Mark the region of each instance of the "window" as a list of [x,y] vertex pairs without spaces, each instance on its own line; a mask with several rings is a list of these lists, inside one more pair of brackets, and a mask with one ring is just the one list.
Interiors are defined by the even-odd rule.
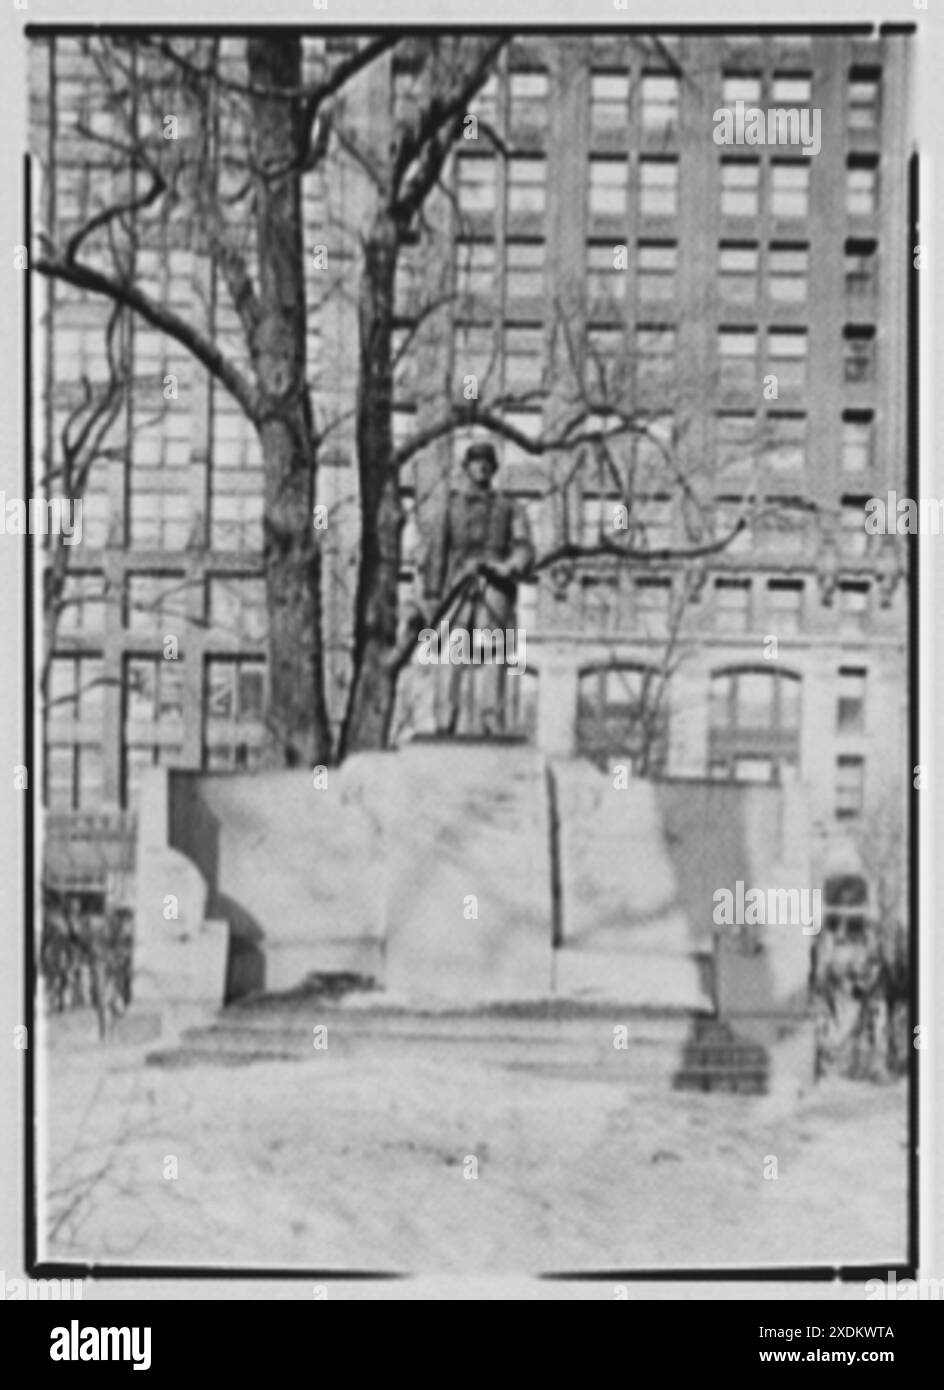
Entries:
[[102,808],[104,793],[103,762],[101,748],[89,744],[47,745],[45,760],[44,804],[51,810],[98,810]]
[[869,499],[865,496],[859,497],[843,496],[842,501],[841,526],[843,556],[847,558],[861,558],[866,554],[868,537],[865,527],[866,514],[865,509]]
[[[396,268],[395,299],[397,313],[403,316],[409,316],[417,312],[417,301],[422,302],[424,286],[424,266],[418,246],[406,244],[401,249]],[[457,243],[457,257],[461,260],[463,245],[460,239]]]
[[806,417],[803,413],[771,412],[767,418],[767,445],[764,456],[767,465],[779,474],[800,472],[806,467]]
[[416,424],[416,414],[415,409],[408,407],[395,407],[391,412],[393,444],[395,449],[399,449],[410,439],[414,432]]
[[525,214],[542,214],[545,209],[546,177],[546,161],[542,156],[532,158],[511,158],[508,163],[508,188],[507,207],[510,216]]
[[[602,634],[612,632],[619,607],[617,581],[614,575],[585,575],[581,577],[580,592],[581,623],[590,631]],[[599,530],[594,539],[599,541]]]
[[714,614],[716,631],[729,635],[740,635],[749,631],[751,586],[750,580],[720,578],[715,580],[715,610]]
[[658,159],[643,156],[640,160],[640,213],[644,216],[673,216],[677,210],[678,176],[678,164],[676,159]]
[[879,121],[879,105],[881,70],[877,68],[863,67],[852,67],[849,74],[848,103],[848,125],[850,129],[872,131],[877,129]]
[[622,301],[626,291],[627,271],[615,267],[615,247],[608,242],[590,242],[587,246],[587,293],[589,302],[593,304]]
[[877,253],[877,243],[873,240],[851,240],[846,240],[844,262],[846,291],[851,294],[860,295],[874,291],[876,279]]
[[808,57],[811,47],[811,34],[794,30],[774,35],[773,40],[778,52],[782,54],[786,62],[802,61]]
[[755,329],[720,328],[718,334],[718,347],[720,362],[720,382],[722,390],[753,391],[757,381],[757,333]]
[[618,495],[584,495],[581,505],[581,519],[580,542],[583,546],[592,547],[598,545],[603,541],[610,543],[625,541],[625,532],[621,532],[616,529],[615,521],[620,514],[617,509],[621,504]]
[[152,573],[148,574],[128,574],[126,582],[124,625],[132,632],[148,632],[161,631],[178,634],[186,616],[186,577],[180,573]]
[[719,268],[721,280],[721,294],[726,299],[737,302],[753,302],[756,298],[759,254],[757,244],[748,242],[721,242],[719,249]]
[[847,168],[846,191],[846,209],[849,217],[870,217],[876,210],[877,203],[878,173],[877,158],[868,156],[852,155],[848,157]]
[[460,215],[480,215],[493,213],[496,205],[496,162],[491,156],[478,157],[463,153],[457,160],[457,178],[456,195]]
[[772,631],[778,638],[794,636],[800,632],[802,625],[803,585],[802,581],[770,580],[767,586],[767,615]]
[[724,106],[733,108],[737,101],[741,101],[747,106],[755,106],[761,101],[761,80],[759,75],[735,75],[724,75],[722,85],[722,101]]
[[[620,417],[613,413],[598,412],[587,416],[581,427],[581,433],[591,441],[583,462],[583,477],[587,481],[594,477],[597,490],[602,492],[613,485],[611,460],[621,462],[631,438],[626,431],[626,427]],[[595,380],[588,366],[587,372],[588,384],[592,386]]]
[[773,160],[771,164],[771,211],[774,217],[789,219],[805,218],[808,214],[810,169],[808,163],[801,163],[797,161]]
[[752,412],[718,412],[716,420],[717,461],[720,472],[748,468],[753,464],[755,457],[756,419]]
[[[542,418],[540,408],[512,411],[506,410],[501,413],[505,424],[529,440],[539,438],[542,430]],[[500,453],[502,464],[507,467],[514,467],[534,461],[540,457],[510,440],[505,439],[500,441]]]
[[663,384],[675,373],[676,333],[674,327],[659,325],[639,325],[636,330],[637,378],[639,386],[643,388],[656,384]]
[[497,108],[499,87],[497,75],[493,73],[470,103],[470,113],[475,115],[481,121],[494,126],[497,120]]
[[396,119],[406,122],[415,118],[422,93],[418,73],[408,67],[394,70],[393,79],[393,94],[394,112]]
[[213,471],[224,470],[228,473],[236,471],[243,472],[258,466],[261,461],[258,438],[252,426],[242,413],[215,406],[213,422],[214,442]]
[[736,757],[733,763],[733,780],[742,783],[755,783],[768,784],[774,782],[776,777],[776,766],[772,758],[746,757]]
[[104,710],[104,663],[100,657],[91,655],[63,656],[56,655],[51,660],[45,706],[48,730],[58,727],[69,729],[80,724],[87,730],[100,735],[103,726]]
[[543,241],[509,241],[506,245],[506,294],[509,299],[540,299],[543,292],[545,247]]
[[139,479],[132,474],[129,512],[132,545],[141,549],[182,550],[187,546],[193,522],[193,512],[189,496],[189,480],[186,470],[169,470],[162,481],[164,485],[145,486],[150,481],[146,476]]
[[49,809],[99,809],[102,803],[103,785],[101,744],[104,730],[104,663],[99,656],[57,656],[51,659],[44,712],[46,740],[44,778],[44,800]]
[[846,325],[843,331],[844,380],[851,383],[873,381],[875,373],[875,325]]
[[[90,469],[82,499],[82,544],[89,549],[104,547],[108,542],[111,522],[107,472],[100,461]],[[143,440],[143,436],[136,440],[136,452],[140,454],[140,447]]]
[[256,491],[252,493],[217,492],[215,483],[211,504],[211,544],[215,549],[258,551],[262,550],[262,524],[263,504],[261,477]]
[[840,581],[839,594],[840,633],[844,636],[857,636],[864,633],[868,617],[870,592],[868,582]]
[[543,331],[540,325],[512,326],[506,324],[504,334],[505,370],[505,387],[511,392],[521,392],[540,389],[543,372]]
[[62,637],[84,633],[101,633],[105,624],[105,594],[103,573],[94,571],[75,571],[66,573],[61,596],[61,605],[58,621],[58,634]]
[[769,296],[774,303],[801,303],[806,302],[809,260],[808,246],[803,243],[771,243],[769,255]]
[[629,77],[627,73],[597,72],[591,74],[591,131],[597,135],[616,131],[625,132],[629,124]]
[[837,705],[837,733],[863,733],[865,729],[865,707],[866,673],[865,669],[856,667],[840,667],[839,672],[839,693]]
[[668,721],[665,703],[659,700],[660,683],[658,673],[644,666],[612,666],[595,668],[582,674],[579,681],[576,730],[578,752],[606,771],[617,761],[628,764],[634,775],[657,775],[665,765],[668,742]]
[[607,159],[591,158],[589,162],[589,205],[591,214],[599,216],[625,216],[627,208],[628,162],[626,158]]
[[768,353],[769,369],[776,376],[780,395],[787,391],[801,391],[806,385],[806,367],[808,340],[806,330],[771,329],[768,334]]
[[675,293],[677,262],[677,245],[673,242],[640,241],[638,245],[638,260],[637,285],[640,298],[645,301],[662,301],[672,299]]
[[487,298],[494,295],[497,259],[495,243],[490,240],[463,240],[456,243],[457,292],[461,298],[480,297]]
[[634,583],[636,624],[645,636],[660,636],[666,632],[670,612],[671,592],[671,581],[667,578],[648,577],[636,579]]
[[204,701],[204,763],[207,770],[253,769],[258,763],[263,749],[266,681],[266,662],[260,658],[213,658],[206,661]]
[[591,394],[601,394],[605,398],[616,397],[627,384],[627,355],[623,328],[590,325],[587,329],[586,385]]
[[750,554],[753,547],[753,527],[750,500],[732,491],[717,493],[710,517],[714,539],[724,542],[724,556],[735,557]]
[[758,161],[753,159],[727,159],[721,161],[721,213],[727,217],[755,217],[759,209],[759,186],[760,166]]
[[510,124],[512,129],[527,128],[541,130],[547,125],[548,111],[548,77],[545,72],[533,71],[519,71],[510,73],[509,82],[510,106]]
[[711,677],[709,711],[709,762],[713,775],[736,780],[759,780],[784,781],[798,765],[801,704],[801,683],[800,678],[780,669],[741,668],[717,672]]
[[53,810],[73,810],[76,805],[77,780],[75,768],[75,759],[76,749],[72,746],[60,746],[47,745],[44,758],[44,805]]
[[213,575],[207,581],[208,617],[214,636],[245,642],[260,642],[265,639],[267,627],[265,583],[263,576]]
[[649,416],[648,420],[644,415],[637,416],[637,424],[641,432],[636,435],[635,440],[636,464],[643,469],[664,469],[667,458],[671,459],[675,444],[674,429],[674,415],[670,413]]
[[650,553],[671,549],[673,535],[672,526],[672,504],[670,499],[663,497],[646,497],[638,499],[633,511],[641,531],[639,544]]
[[772,92],[773,105],[777,107],[783,106],[801,108],[811,103],[811,78],[809,74],[789,73],[774,73]]
[[465,376],[475,376],[481,384],[492,379],[497,360],[495,335],[490,325],[471,323],[458,323],[456,327],[455,344],[455,372],[460,384]]
[[156,765],[170,766],[179,761],[183,742],[183,663],[179,660],[164,660],[160,657],[125,657],[123,672],[123,694],[122,801],[125,806],[135,806],[141,777],[145,768]]
[[844,411],[842,422],[842,453],[841,464],[843,473],[860,473],[869,469],[872,461],[873,416],[871,411]]
[[836,769],[836,818],[840,820],[858,819],[862,816],[864,798],[865,762],[863,757],[850,755],[842,755],[837,758]]
[[392,329],[391,336],[391,361],[393,376],[394,399],[403,404],[409,403],[415,392],[414,378],[417,358],[409,351],[410,344],[414,339],[416,329],[412,326],[399,326]]
[[643,74],[641,86],[641,110],[643,132],[650,134],[667,134],[677,129],[679,106],[679,86],[677,76],[664,74]]

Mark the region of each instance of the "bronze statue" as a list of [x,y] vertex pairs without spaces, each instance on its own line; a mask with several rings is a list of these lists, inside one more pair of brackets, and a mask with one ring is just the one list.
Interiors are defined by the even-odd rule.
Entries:
[[[494,447],[486,441],[470,445],[462,461],[466,486],[450,495],[428,549],[423,574],[425,600],[430,611],[440,610],[445,597],[452,594],[452,602],[444,616],[452,638],[465,634],[472,659],[468,663],[442,660],[447,666],[437,700],[436,720],[438,732],[494,735],[505,731],[506,668],[516,662],[521,648],[516,640],[515,615],[518,580],[526,577],[535,560],[527,516],[517,501],[493,489],[493,480],[499,466]],[[501,659],[476,661],[476,653],[482,656],[482,644],[496,643],[501,632]]]

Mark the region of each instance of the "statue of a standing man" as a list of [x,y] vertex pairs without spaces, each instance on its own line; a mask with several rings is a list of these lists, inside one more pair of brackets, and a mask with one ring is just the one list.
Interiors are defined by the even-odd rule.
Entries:
[[[452,610],[445,614],[451,631],[475,632],[514,629],[518,580],[526,577],[535,560],[527,516],[517,501],[493,489],[493,480],[499,466],[494,448],[488,441],[470,444],[462,461],[466,486],[450,495],[428,549],[423,575],[426,602],[432,607],[441,604],[443,597],[457,590]],[[505,731],[506,664],[498,663],[447,666],[437,702],[438,732],[496,734]]]

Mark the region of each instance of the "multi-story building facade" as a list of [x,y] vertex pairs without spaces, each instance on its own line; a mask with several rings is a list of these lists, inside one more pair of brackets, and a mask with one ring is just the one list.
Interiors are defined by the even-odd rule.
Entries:
[[[904,540],[866,534],[866,499],[907,490],[907,288],[913,258],[908,213],[907,36],[756,34],[526,36],[514,41],[474,105],[416,248],[401,254],[399,342],[412,342],[397,373],[393,439],[401,446],[472,378],[522,436],[557,438],[582,381],[586,416],[606,430],[611,408],[632,416],[633,427],[598,455],[564,446],[537,455],[501,437],[502,485],[527,505],[542,554],[571,547],[522,591],[519,623],[528,629],[529,674],[510,683],[519,727],[554,755],[580,753],[663,775],[807,782],[824,869],[849,862],[844,831],[905,802],[908,772],[908,606]],[[46,801],[51,808],[133,807],[140,769],[155,762],[212,769],[251,767],[261,742],[265,691],[265,614],[261,551],[262,469],[259,445],[236,404],[173,343],[138,322],[130,329],[136,382],[121,446],[90,476],[85,529],[53,655],[46,729]],[[317,492],[337,522],[325,544],[331,711],[340,719],[347,677],[357,496],[351,407],[357,371],[356,296],[326,294],[312,270],[311,358],[328,430]],[[88,154],[68,135],[63,114],[93,104],[93,67],[75,39],[36,43],[34,144],[47,224],[63,233],[88,211]],[[138,262],[158,293],[200,317],[208,332],[238,355],[238,324],[216,265],[169,221],[143,225]],[[70,404],[69,385],[101,357],[106,307],[60,286],[45,296],[45,426],[51,452]],[[355,275],[355,233],[371,203],[368,179],[342,156],[305,192],[312,244],[323,244],[336,277]],[[455,431],[417,452],[403,469],[405,503],[416,516],[403,558],[405,586],[468,433]],[[821,145],[716,143],[717,111],[736,106],[819,112]],[[348,113],[370,140],[415,97],[407,47],[373,65],[351,90]],[[589,553],[630,478],[644,552],[632,559]],[[173,377],[178,393],[155,408],[144,387]],[[218,59],[239,69],[240,40],[223,40]],[[166,636],[179,637],[177,659],[165,660]],[[429,296],[445,285],[442,304],[429,313]]]

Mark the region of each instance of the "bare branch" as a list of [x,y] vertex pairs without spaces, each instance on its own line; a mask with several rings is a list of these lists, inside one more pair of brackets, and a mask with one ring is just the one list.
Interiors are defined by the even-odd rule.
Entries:
[[201,363],[231,394],[243,410],[249,420],[255,423],[260,408],[256,390],[236,365],[218,348],[214,342],[176,312],[157,302],[137,287],[78,262],[69,263],[42,257],[33,266],[34,270],[50,278],[70,284],[79,289],[103,296],[134,311],[153,327],[177,341]]

